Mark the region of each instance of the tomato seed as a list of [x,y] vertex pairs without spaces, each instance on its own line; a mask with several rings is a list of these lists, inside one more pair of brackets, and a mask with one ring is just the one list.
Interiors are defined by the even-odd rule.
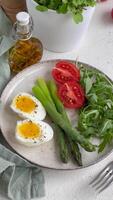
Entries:
[[64,80],[64,76],[61,76],[61,79]]

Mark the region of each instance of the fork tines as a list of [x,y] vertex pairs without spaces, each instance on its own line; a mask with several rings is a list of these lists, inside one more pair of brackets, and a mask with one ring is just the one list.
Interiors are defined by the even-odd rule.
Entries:
[[101,192],[109,186],[113,181],[113,162],[109,163],[96,177],[90,182],[90,186],[91,184],[94,189],[95,187],[95,190],[99,193]]

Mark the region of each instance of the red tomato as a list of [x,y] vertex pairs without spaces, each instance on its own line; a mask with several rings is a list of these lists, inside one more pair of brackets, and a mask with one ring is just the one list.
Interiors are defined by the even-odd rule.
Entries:
[[61,61],[56,64],[55,68],[53,68],[52,73],[52,75],[56,82],[59,84],[65,83],[65,82],[74,80],[75,81],[79,81],[80,79],[80,72],[78,68],[77,69],[76,65],[66,61]]
[[112,20],[113,18],[113,9],[112,7],[111,14]]
[[78,83],[74,81],[69,81],[65,83],[58,88],[58,95],[60,98],[65,107],[70,108],[81,108],[84,104],[85,100],[85,96],[83,88]]

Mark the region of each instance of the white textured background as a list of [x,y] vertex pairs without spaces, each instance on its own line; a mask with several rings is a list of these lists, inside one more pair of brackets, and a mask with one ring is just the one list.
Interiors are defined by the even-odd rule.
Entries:
[[[50,52],[45,51],[44,54],[43,60],[49,59],[64,58],[70,59],[70,58],[74,59],[79,58],[79,60],[90,64],[97,67],[104,72],[111,78],[113,79],[113,19],[111,19],[110,13],[113,6],[113,0],[109,0],[98,4],[94,15],[84,42],[78,52],[74,52],[63,54],[58,54]],[[89,185],[90,180],[95,177],[95,176],[108,162],[113,160],[113,153],[106,158],[106,159],[95,165],[82,170],[72,171],[58,171],[54,170],[44,169],[43,170],[45,176],[46,184],[46,197],[39,199],[40,200],[113,200],[113,184],[107,189],[102,193],[98,195]],[[0,197],[0,200],[6,200],[2,197]]]

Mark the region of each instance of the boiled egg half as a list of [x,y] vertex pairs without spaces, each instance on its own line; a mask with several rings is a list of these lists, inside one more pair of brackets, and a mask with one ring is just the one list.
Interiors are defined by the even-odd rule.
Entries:
[[45,122],[41,121],[35,121],[27,119],[22,121],[17,121],[17,124],[15,134],[17,140],[21,143],[28,146],[34,146],[39,145],[43,143],[47,142],[53,138],[53,130],[50,125]]
[[32,120],[43,120],[45,118],[46,114],[45,108],[43,106],[39,100],[30,94],[26,93],[20,93],[16,95],[13,100],[11,104],[11,109],[15,112],[19,114],[20,116],[21,117],[25,119],[26,118]]

